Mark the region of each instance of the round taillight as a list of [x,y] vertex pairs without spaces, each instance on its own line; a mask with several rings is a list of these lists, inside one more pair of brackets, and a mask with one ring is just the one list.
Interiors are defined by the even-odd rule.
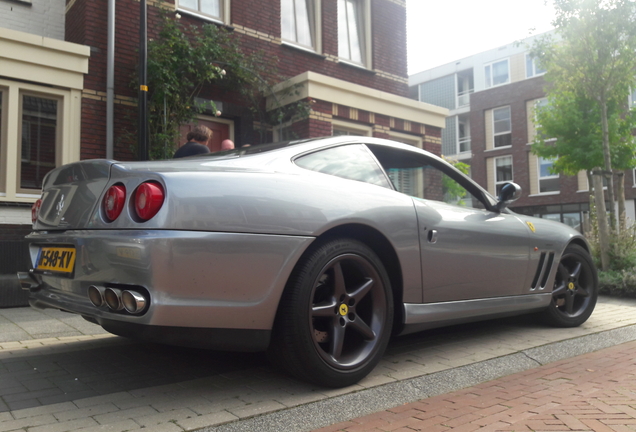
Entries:
[[32,205],[31,214],[32,223],[34,223],[37,221],[39,214],[42,202],[42,201],[43,200],[39,199]]
[[164,201],[164,191],[162,186],[156,182],[144,182],[136,190],[134,198],[134,202],[136,214],[142,221],[146,221],[155,216],[162,206]]
[[121,213],[124,207],[126,194],[126,190],[124,186],[120,184],[115,184],[109,188],[105,195],[103,199],[103,207],[104,213],[108,222],[114,221]]

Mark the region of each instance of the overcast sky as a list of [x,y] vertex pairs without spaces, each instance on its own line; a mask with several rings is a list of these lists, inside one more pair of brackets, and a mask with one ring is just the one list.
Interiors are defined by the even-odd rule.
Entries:
[[545,0],[406,0],[407,6],[408,58],[408,71],[409,75],[504,45],[552,29],[551,23],[554,18],[554,12],[551,1],[545,6]]

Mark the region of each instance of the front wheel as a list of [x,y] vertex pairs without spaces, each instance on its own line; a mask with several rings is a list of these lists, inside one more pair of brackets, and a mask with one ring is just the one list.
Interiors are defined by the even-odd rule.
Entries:
[[586,321],[592,313],[596,304],[598,295],[598,281],[597,272],[591,257],[587,251],[578,245],[570,245],[565,249],[558,267],[553,289],[550,307],[543,312],[543,317],[549,324],[559,327],[577,327]]
[[393,300],[390,283],[384,267],[375,253],[364,244],[352,239],[337,239],[325,243],[313,249],[300,261],[292,275],[281,300],[274,329],[273,340],[269,350],[270,357],[285,370],[300,379],[328,387],[342,387],[354,384],[364,377],[376,366],[385,350],[391,333],[393,317]]

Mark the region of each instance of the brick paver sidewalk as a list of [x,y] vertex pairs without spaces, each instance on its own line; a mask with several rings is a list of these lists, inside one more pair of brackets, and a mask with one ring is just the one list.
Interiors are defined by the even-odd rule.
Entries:
[[451,393],[426,399],[321,429],[320,432],[346,431],[383,431],[406,432],[418,431],[435,432],[448,430],[465,432],[480,431],[570,431],[631,432],[636,431],[636,342],[630,342],[592,353],[560,361]]

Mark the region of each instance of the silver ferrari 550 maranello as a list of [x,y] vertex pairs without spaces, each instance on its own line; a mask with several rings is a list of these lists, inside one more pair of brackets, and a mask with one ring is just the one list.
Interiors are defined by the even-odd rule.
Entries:
[[339,387],[353,384],[369,373],[380,360],[390,337],[445,325],[530,312],[558,327],[578,326],[588,319],[597,301],[597,275],[586,240],[580,233],[560,223],[518,215],[505,208],[520,195],[519,185],[505,183],[496,199],[441,158],[408,145],[367,137],[333,137],[250,147],[182,159],[148,162],[120,162],[109,160],[88,160],[59,167],[45,177],[42,197],[33,207],[34,230],[28,237],[32,269],[19,275],[23,288],[30,290],[30,303],[35,308],[55,308],[79,314],[114,334],[155,342],[230,350],[267,350],[271,359],[295,377],[325,386]]

